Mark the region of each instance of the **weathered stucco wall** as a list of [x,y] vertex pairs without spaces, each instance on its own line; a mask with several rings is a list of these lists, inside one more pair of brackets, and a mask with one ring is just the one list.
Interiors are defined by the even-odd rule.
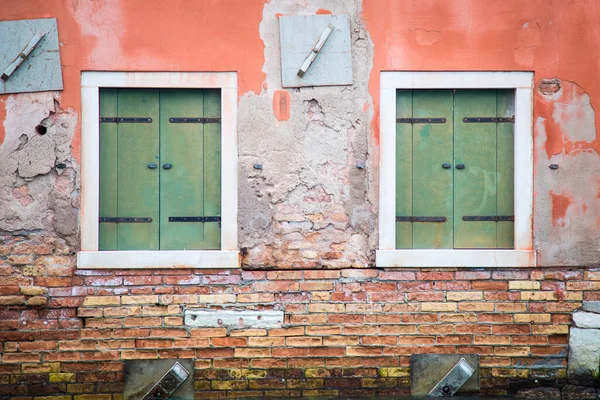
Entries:
[[[363,266],[373,262],[377,241],[379,110],[379,73],[383,70],[530,70],[535,72],[536,88],[545,80],[554,79],[558,83],[535,91],[535,244],[541,265],[595,265],[600,254],[600,208],[598,158],[600,147],[596,132],[600,117],[593,112],[600,95],[597,83],[599,63],[593,56],[600,48],[600,9],[596,1],[560,2],[546,1],[498,1],[288,0],[259,1],[229,0],[200,5],[193,1],[89,1],[11,1],[0,12],[0,19],[58,18],[65,89],[59,93],[0,95],[0,181],[0,229],[9,232],[28,230],[53,231],[77,243],[78,179],[81,135],[77,118],[80,112],[79,84],[81,70],[206,71],[237,71],[239,76],[240,211],[239,246],[248,250],[243,262],[249,266],[290,268]],[[351,17],[354,86],[281,89],[278,15],[348,13]],[[34,128],[43,121],[51,126],[43,137]],[[52,166],[66,161],[68,167],[60,171]],[[551,163],[560,165],[558,171],[547,168]]]

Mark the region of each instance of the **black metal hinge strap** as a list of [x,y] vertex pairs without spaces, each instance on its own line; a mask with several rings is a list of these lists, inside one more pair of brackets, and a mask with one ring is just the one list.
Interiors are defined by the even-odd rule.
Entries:
[[103,123],[151,123],[153,118],[136,117],[100,117],[100,122]]
[[514,115],[513,117],[467,117],[463,118],[463,122],[468,123],[514,123],[515,121]]
[[204,118],[206,117],[198,118],[186,117],[182,117],[180,118],[169,118],[169,122],[174,123],[219,123],[221,122],[221,118]]
[[514,216],[464,216],[462,217],[463,221],[490,221],[497,222],[510,221],[514,221]]
[[396,222],[446,222],[448,218],[444,217],[434,217],[414,216],[396,216]]
[[99,222],[104,223],[108,222],[113,223],[150,223],[152,222],[152,218],[142,217],[99,217]]
[[191,216],[187,217],[169,217],[169,222],[221,222],[221,217],[219,216],[204,216],[194,217]]
[[396,121],[398,123],[422,124],[433,123],[446,123],[446,118],[397,118]]

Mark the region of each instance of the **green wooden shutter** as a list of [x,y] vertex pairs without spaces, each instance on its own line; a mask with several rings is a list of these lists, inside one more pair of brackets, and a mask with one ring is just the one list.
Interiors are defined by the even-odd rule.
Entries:
[[462,118],[469,117],[496,117],[496,95],[495,90],[457,90],[455,96],[454,128],[455,132],[454,159],[455,165],[464,164],[465,169],[455,169],[454,178],[455,189],[454,210],[455,248],[496,248],[496,228],[497,222],[489,221],[464,221],[463,216],[496,216],[497,204],[496,177],[496,123],[465,123]]
[[132,223],[100,222],[100,231],[99,250],[150,250],[159,248],[158,196],[159,188],[158,172],[148,168],[148,164],[157,162],[159,137],[158,118],[158,91],[146,89],[129,89],[125,90],[103,89],[100,93],[100,117],[125,118],[152,118],[152,123],[108,122],[100,122],[100,217],[143,218],[152,218],[152,223]]
[[446,222],[413,222],[413,248],[452,248],[453,241],[452,210],[453,189],[452,180],[452,169],[443,169],[442,164],[452,162],[452,110],[453,94],[452,90],[414,90],[413,95],[413,118],[446,118],[446,123],[413,123],[413,216],[438,217],[446,217]]
[[[509,122],[465,123],[463,117],[514,117],[514,90],[398,90],[396,108],[397,118],[446,118],[446,123],[431,123],[399,121],[396,126],[396,216],[401,217],[447,217],[447,222],[396,222],[396,248],[514,248],[514,223],[510,221],[465,221],[462,217],[492,216],[513,217],[513,173],[513,124]],[[449,164],[453,168],[442,168],[442,164]],[[455,168],[463,163],[464,169]]]
[[170,118],[220,118],[220,92],[216,90],[167,90],[161,90],[161,145],[161,164],[171,164],[173,168],[167,169],[161,168],[160,212],[161,220],[160,249],[220,249],[220,222],[171,222],[168,217],[220,217],[220,170],[221,166],[220,151],[220,123],[209,122],[175,123]]

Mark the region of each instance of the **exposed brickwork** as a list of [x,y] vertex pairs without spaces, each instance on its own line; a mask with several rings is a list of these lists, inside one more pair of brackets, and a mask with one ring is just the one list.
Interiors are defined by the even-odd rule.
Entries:
[[[596,268],[475,270],[471,269],[363,269],[280,271],[207,270],[126,270],[104,271],[76,270],[73,252],[63,241],[36,235],[29,237],[3,237],[0,246],[0,339],[3,343],[0,370],[0,397],[58,395],[75,400],[85,400],[84,394],[105,394],[119,400],[123,387],[122,359],[195,358],[195,390],[198,398],[240,394],[293,396],[404,394],[409,391],[409,357],[416,353],[480,353],[484,393],[512,393],[529,379],[564,385],[570,315],[585,300],[600,300],[600,270]],[[269,329],[191,328],[183,325],[184,310],[192,308],[217,308],[238,307],[249,309],[284,309],[284,327]],[[44,298],[43,304],[32,306],[31,299]]]

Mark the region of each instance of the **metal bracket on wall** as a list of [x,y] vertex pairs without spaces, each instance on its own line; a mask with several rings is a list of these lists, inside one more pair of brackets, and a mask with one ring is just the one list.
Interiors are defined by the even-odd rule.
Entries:
[[152,222],[152,218],[142,217],[99,217],[99,222],[104,223],[110,222],[111,223],[150,223]]
[[169,122],[172,123],[219,123],[221,122],[221,118],[206,118],[204,117],[200,118],[183,117],[179,118],[169,118]]
[[221,222],[221,217],[219,216],[205,216],[193,217],[189,216],[191,217],[169,217],[169,222]]
[[100,122],[103,123],[151,123],[153,118],[128,117],[100,117]]
[[413,216],[396,216],[396,222],[446,222],[448,218],[444,217],[433,217]]
[[462,217],[463,221],[491,221],[495,222],[504,221],[502,222],[510,221],[514,221],[514,216],[464,216]]
[[140,399],[145,400],[166,399],[170,397],[191,374],[178,362],[175,362],[173,365],[153,387]]
[[514,116],[512,117],[467,117],[463,118],[463,122],[468,123],[514,123],[515,119]]
[[436,123],[437,124],[442,123],[446,123],[446,118],[397,118],[396,121],[398,123],[420,124]]
[[428,396],[435,397],[449,397],[454,395],[469,379],[474,374],[475,370],[463,357],[455,365],[434,387],[428,394]]

